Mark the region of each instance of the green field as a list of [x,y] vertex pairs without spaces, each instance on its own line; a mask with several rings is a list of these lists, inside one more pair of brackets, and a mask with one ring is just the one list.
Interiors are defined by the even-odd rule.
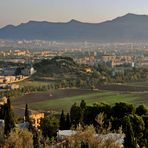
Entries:
[[[124,102],[136,104],[139,104],[138,100],[140,100],[140,95],[134,94],[125,94],[117,92],[103,91],[94,91],[93,93],[80,95],[74,96],[65,97],[49,99],[47,100],[35,102],[30,103],[29,106],[31,109],[38,110],[55,110],[59,111],[63,109],[67,111],[68,111],[73,104],[74,103],[76,102],[78,105],[82,99],[84,99],[88,105],[94,105],[92,104],[102,102],[104,103],[113,104],[117,102]],[[142,101],[139,103],[143,103],[148,105],[148,101],[146,102],[141,100]]]
[[133,103],[136,98],[132,95],[116,93],[112,92],[95,92],[95,93],[87,95],[83,95],[77,96],[67,97],[54,100],[55,99],[51,100],[45,101],[35,103],[31,103],[29,106],[33,109],[40,109],[38,108],[45,110],[51,109],[58,110],[58,111],[63,109],[67,111],[69,110],[73,103],[75,103],[75,101],[78,105],[83,98],[88,105],[93,105],[94,103],[98,103],[100,102],[112,104],[118,102],[122,102],[120,101],[126,102]]
[[[104,86],[100,86],[99,90],[76,89],[62,89],[52,90],[44,92],[33,93],[27,94],[23,96],[18,97],[13,100],[12,100],[14,107],[19,108],[24,108],[25,104],[29,104],[29,108],[35,110],[52,110],[61,111],[63,108],[65,111],[69,111],[70,107],[75,103],[80,104],[81,99],[85,100],[88,105],[93,105],[94,103],[98,103],[102,102],[104,103],[113,104],[117,102],[124,102],[131,103],[136,105],[143,104],[148,105],[148,83],[147,81],[145,82],[134,82],[122,84],[121,85],[117,84],[111,84]],[[33,87],[47,85],[49,84],[49,82],[33,81],[32,81],[28,79],[19,83],[21,87],[26,86],[35,86]]]

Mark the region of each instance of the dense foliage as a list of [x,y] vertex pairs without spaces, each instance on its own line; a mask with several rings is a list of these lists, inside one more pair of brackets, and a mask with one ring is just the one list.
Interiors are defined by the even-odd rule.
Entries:
[[[56,139],[58,129],[65,130],[72,128],[77,129],[81,124],[82,128],[82,131],[88,131],[86,127],[90,128],[93,127],[93,130],[96,134],[112,132],[118,132],[121,127],[124,134],[125,134],[124,145],[126,147],[135,147],[138,145],[141,147],[148,147],[148,109],[145,105],[140,105],[136,107],[133,105],[121,102],[122,103],[117,103],[112,106],[102,103],[91,106],[87,105],[83,99],[78,106],[75,102],[71,107],[70,112],[65,115],[63,109],[59,118],[52,115],[48,115],[41,119],[40,125],[40,129],[41,133],[30,125],[29,131],[17,130],[15,128],[15,121],[12,112],[10,100],[9,99],[4,110],[5,114],[4,115],[5,125],[4,132],[7,138],[5,138],[2,133],[0,133],[1,141],[0,145],[10,145],[14,144],[16,147],[20,145],[25,145],[25,141],[30,137],[32,139],[28,140],[31,146],[38,148],[41,144],[47,144],[47,139],[49,143],[50,142]],[[30,119],[28,119],[28,105],[26,105],[25,115],[31,125]],[[94,144],[86,142],[84,137],[84,143],[89,145]],[[82,136],[83,139],[85,132],[83,134],[83,137],[81,133],[79,136]],[[76,141],[80,141],[76,137]],[[20,138],[20,141],[16,140]],[[85,134],[90,133],[90,129],[89,132]],[[94,140],[93,138],[89,140]]]
[[[147,119],[148,113],[148,109],[146,106],[142,105],[136,107],[133,105],[125,103],[116,103],[116,104],[112,106],[105,104],[95,104],[92,106],[88,106],[86,105],[84,110],[81,110],[80,106],[82,106],[83,103],[84,105],[84,101],[82,101],[80,105],[79,107],[75,104],[71,107],[70,114],[72,121],[72,126],[73,124],[75,128],[80,122],[80,120],[83,124],[81,125],[93,125],[97,129],[101,127],[96,120],[97,115],[101,113],[103,113],[104,118],[102,122],[103,124],[102,123],[103,128],[107,128],[111,122],[112,128],[111,126],[111,131],[117,131],[121,126],[123,130],[125,134],[125,144],[124,142],[125,147],[134,147],[138,144],[141,147],[145,146],[146,148],[148,145],[147,135],[148,133],[148,117]],[[80,115],[83,114],[82,116]]]

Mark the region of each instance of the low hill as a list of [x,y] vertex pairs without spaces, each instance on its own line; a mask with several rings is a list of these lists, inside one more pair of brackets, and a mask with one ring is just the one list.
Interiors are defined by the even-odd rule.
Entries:
[[45,60],[45,59],[41,61],[40,62],[35,64],[34,66],[37,71],[37,73],[33,76],[36,77],[40,78],[43,77],[54,77],[59,78],[57,77],[61,78],[66,77],[72,78],[77,77],[83,75],[88,75],[87,71],[86,73],[86,68],[90,67],[86,65],[82,65],[75,62],[72,58],[68,57],[63,57],[57,56],[50,60],[48,59]]

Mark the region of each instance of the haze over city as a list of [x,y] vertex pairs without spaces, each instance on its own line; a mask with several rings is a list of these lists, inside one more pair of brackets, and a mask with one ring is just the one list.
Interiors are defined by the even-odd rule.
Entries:
[[144,14],[148,14],[148,10],[147,8],[148,4],[147,0],[115,0],[59,0],[24,0],[26,1],[15,0],[11,1],[5,0],[6,1],[1,1],[0,8],[0,17],[1,19],[0,24],[0,28],[6,25],[10,24],[17,25],[24,22],[28,22],[30,20],[44,21],[55,22],[65,22],[74,19],[84,22],[87,22],[96,23],[115,18],[115,17],[124,15],[127,13]]
[[110,148],[148,148],[148,0],[21,0],[1,0],[0,5],[0,104],[0,148]]

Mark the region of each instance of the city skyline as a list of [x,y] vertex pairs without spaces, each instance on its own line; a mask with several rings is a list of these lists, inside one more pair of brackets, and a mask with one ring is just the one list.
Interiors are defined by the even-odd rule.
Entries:
[[1,19],[0,24],[0,28],[10,24],[14,25],[18,25],[18,24],[27,22],[31,20],[39,21],[58,22],[67,22],[71,20],[72,19],[78,20],[82,22],[97,23],[113,19],[119,16],[122,16],[128,13],[141,14],[143,14],[148,15],[148,11],[147,7],[148,5],[148,1],[146,0],[140,0],[142,1],[136,0],[104,0],[60,0],[62,1],[56,0],[28,0],[24,1],[16,0],[11,1],[5,0],[7,1],[2,1],[0,5],[0,17]]

